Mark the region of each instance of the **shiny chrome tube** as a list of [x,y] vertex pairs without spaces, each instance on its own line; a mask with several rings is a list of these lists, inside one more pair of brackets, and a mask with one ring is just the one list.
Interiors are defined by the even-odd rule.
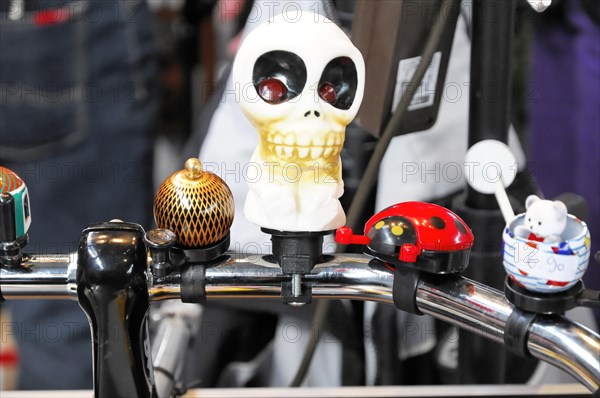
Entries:
[[587,328],[573,323],[559,316],[538,317],[530,329],[527,346],[533,356],[566,371],[592,391],[599,392],[600,358],[600,340],[597,334]]
[[[417,305],[421,311],[482,336],[503,343],[505,325],[514,308],[506,299],[501,292],[465,278],[435,286],[425,283],[417,290]],[[598,391],[600,387],[600,337],[594,332],[557,315],[538,315],[529,329],[527,347],[531,355],[555,366],[570,374],[584,385],[591,391]]]
[[0,267],[0,291],[5,299],[77,299],[76,283],[77,257],[75,253],[61,255],[25,255],[21,268],[8,268]]
[[[504,341],[504,328],[513,308],[501,292],[471,280],[457,276],[448,278],[437,278],[433,281],[424,280],[417,290],[417,306],[422,312],[501,343]],[[532,356],[557,366],[572,375],[593,392],[600,388],[600,337],[595,333],[560,316],[538,316],[530,328],[527,346]],[[347,255],[343,254],[316,266],[312,273],[303,277],[303,281],[312,285],[314,299],[353,299],[393,304],[393,273],[383,265],[369,265],[369,258],[361,255]],[[281,282],[288,277],[281,274],[279,267],[258,256],[237,257],[233,255],[222,262],[206,269],[205,278],[206,293],[208,298],[279,298],[281,293]],[[45,297],[73,295],[74,267],[73,256],[62,260],[62,268],[58,265],[59,258],[44,257],[29,259],[29,273],[26,277],[9,270],[0,270],[0,285],[5,298],[34,297],[33,288],[37,287]],[[149,282],[149,292],[153,300],[180,299],[180,287],[178,275],[174,274]],[[42,282],[51,283],[52,289],[41,288]]]
[[[312,273],[302,277],[303,282],[312,284],[312,297],[317,298],[352,299],[392,303],[393,272],[382,266],[369,267],[370,258],[360,255],[338,255],[331,261],[316,265]],[[239,259],[231,258],[218,266],[207,269],[205,278],[207,298],[232,298],[236,297],[257,298],[263,298],[268,297],[279,298],[281,294],[281,282],[290,278],[281,274],[281,270],[276,264],[270,263],[257,256],[253,256]]]
[[[435,282],[423,281],[417,291],[417,306],[422,312],[500,343],[504,343],[504,328],[513,308],[502,292],[463,277],[441,278]],[[538,316],[529,331],[528,348],[533,356],[560,368],[573,376],[593,392],[600,388],[600,337],[595,333],[560,316]],[[369,259],[360,255],[338,255],[334,260],[316,266],[311,274],[303,277],[304,282],[313,283],[313,298],[355,299],[393,304],[393,273],[385,267],[374,264],[369,265]],[[206,270],[206,293],[208,298],[279,298],[281,293],[280,283],[284,279],[277,265],[266,262],[261,258],[232,258]],[[158,299],[179,297],[179,291],[175,284],[163,284],[150,287],[150,291]]]
[[425,283],[420,286],[417,292],[417,306],[422,312],[498,342],[503,342],[504,328],[513,308],[501,292],[465,278],[445,281],[441,284],[434,285]]

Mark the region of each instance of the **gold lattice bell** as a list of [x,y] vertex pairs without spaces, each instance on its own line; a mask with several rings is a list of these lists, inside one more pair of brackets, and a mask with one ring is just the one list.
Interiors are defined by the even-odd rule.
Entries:
[[217,243],[226,237],[233,221],[234,213],[234,203],[232,194],[229,188],[221,178],[213,173],[203,170],[199,159],[191,158],[185,162],[185,168],[172,174],[161,184],[154,200],[154,218],[158,227],[172,230],[177,236],[179,246],[191,248],[198,248],[212,245]]

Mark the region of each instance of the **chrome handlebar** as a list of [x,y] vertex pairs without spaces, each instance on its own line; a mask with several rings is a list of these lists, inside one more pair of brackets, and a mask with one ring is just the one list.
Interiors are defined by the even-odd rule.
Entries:
[[[504,342],[505,326],[514,309],[501,292],[460,276],[431,281],[425,279],[417,289],[416,301],[419,311],[500,343]],[[532,356],[556,366],[570,374],[592,391],[600,390],[600,338],[598,334],[561,316],[555,315],[543,315],[537,317],[530,326],[527,339],[527,349]],[[303,282],[312,285],[313,297],[319,299],[350,299],[393,304],[394,273],[384,266],[370,262],[370,258],[362,255],[341,254],[324,263],[316,265],[312,273],[303,276]],[[77,299],[76,275],[77,269],[77,254],[27,256],[24,260],[22,269],[0,268],[0,290],[6,299],[27,299],[34,298],[57,299]],[[269,263],[259,256],[239,256],[232,254],[223,261],[206,269],[204,278],[207,298],[219,298],[230,299],[279,298],[281,294],[281,282],[287,278],[276,264]],[[181,298],[179,276],[175,273],[162,278],[148,278],[148,292],[153,301]]]

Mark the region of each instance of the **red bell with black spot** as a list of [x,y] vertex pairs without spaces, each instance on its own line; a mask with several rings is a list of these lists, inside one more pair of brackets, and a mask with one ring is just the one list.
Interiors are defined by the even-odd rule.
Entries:
[[360,244],[365,245],[364,252],[390,265],[405,266],[432,273],[450,273],[459,272],[467,268],[470,249],[473,245],[474,237],[468,226],[456,214],[445,208],[437,205],[421,202],[405,202],[388,207],[368,220],[365,226],[364,235],[354,235],[349,227],[342,227],[336,231],[336,241],[341,244]]

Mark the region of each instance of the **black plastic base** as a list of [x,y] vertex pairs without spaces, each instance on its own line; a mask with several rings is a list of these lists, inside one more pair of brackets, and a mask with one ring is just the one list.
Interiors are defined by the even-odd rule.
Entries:
[[11,242],[0,242],[0,265],[5,267],[12,268],[19,267],[21,264],[23,256],[21,250],[27,245],[28,241],[28,234],[25,234]]
[[314,266],[322,261],[323,254],[322,253],[323,237],[334,233],[336,231],[300,232],[281,231],[262,228],[261,230],[266,233],[271,235],[273,257],[280,266],[284,274],[305,274],[310,273]]
[[[17,268],[21,266],[23,258],[22,249],[27,245],[29,238],[27,233],[12,242],[0,242],[0,266],[8,268]],[[0,290],[0,302],[5,301],[2,295],[1,287]]]
[[507,277],[505,283],[505,295],[508,300],[517,307],[525,311],[536,313],[563,313],[579,305],[579,301],[584,291],[584,287],[581,281],[577,282],[573,287],[565,291],[551,294],[546,294],[531,292],[518,285],[511,279]]
[[469,264],[470,249],[451,251],[437,251],[423,250],[419,256],[416,262],[412,263],[400,261],[397,256],[386,255],[372,251],[368,246],[364,246],[364,253],[384,261],[389,264],[394,264],[398,267],[412,269],[418,272],[422,271],[433,274],[448,274],[459,273],[465,270]]
[[[283,231],[261,228],[262,231],[271,235],[272,247],[272,257],[277,264],[281,267],[283,274],[290,275],[305,275],[310,273],[316,264],[326,261],[326,256],[322,254],[323,237],[334,233],[334,230],[313,232],[297,231]],[[294,290],[294,280],[282,282],[282,302],[296,305],[301,305],[310,303],[312,299],[312,288],[305,283],[300,282],[298,286]],[[268,261],[270,256],[265,259]]]
[[171,261],[175,267],[184,263],[187,265],[204,264],[210,263],[223,255],[228,249],[230,245],[230,234],[229,231],[224,238],[213,245],[196,248],[183,247],[174,245],[171,250]]

